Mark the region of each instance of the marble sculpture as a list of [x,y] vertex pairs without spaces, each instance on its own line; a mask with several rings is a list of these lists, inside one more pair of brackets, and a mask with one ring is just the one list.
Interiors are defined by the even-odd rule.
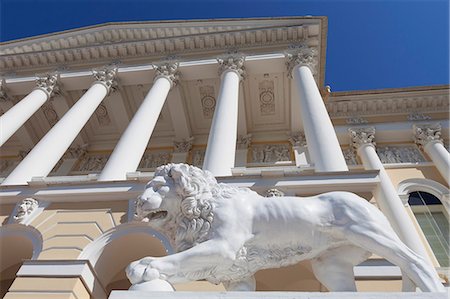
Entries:
[[[310,197],[264,197],[247,188],[238,188],[217,182],[213,175],[196,167],[184,164],[168,164],[158,168],[153,179],[147,185],[144,193],[136,201],[136,217],[167,235],[177,253],[162,257],[146,257],[130,264],[126,270],[127,276],[133,285],[131,289],[158,289],[159,282],[173,284],[205,279],[215,284],[222,283],[228,291],[255,291],[254,273],[262,269],[283,267],[305,260],[311,261],[313,271],[318,280],[331,291],[356,291],[353,268],[374,253],[397,265],[423,291],[434,292],[445,291],[435,271],[425,260],[402,243],[383,214],[375,207],[359,196],[346,192],[332,192]],[[167,285],[163,285],[161,290],[168,290]]]

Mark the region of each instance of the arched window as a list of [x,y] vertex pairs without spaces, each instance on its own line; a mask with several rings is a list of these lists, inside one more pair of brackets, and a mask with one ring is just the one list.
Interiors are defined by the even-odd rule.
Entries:
[[449,216],[440,199],[433,195],[433,194],[421,191],[414,191],[409,194],[408,202],[415,216],[417,221],[421,228],[433,252],[441,267],[450,267],[449,223]]

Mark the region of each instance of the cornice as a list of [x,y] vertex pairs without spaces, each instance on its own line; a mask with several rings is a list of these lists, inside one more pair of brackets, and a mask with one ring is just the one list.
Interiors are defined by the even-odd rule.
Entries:
[[449,110],[449,88],[440,87],[438,88],[417,88],[389,90],[374,92],[363,92],[342,94],[338,96],[332,95],[326,103],[327,109],[331,117],[351,117],[356,115],[361,116],[378,115],[399,114],[440,112]]
[[91,27],[0,44],[0,66],[5,72],[30,70],[61,66],[66,66],[116,61],[150,60],[182,53],[184,57],[195,54],[220,53],[228,49],[237,49],[250,52],[270,51],[276,48],[281,49],[289,45],[305,42],[311,46],[320,48],[325,34],[322,24],[327,22],[325,17],[305,17],[303,18],[279,18],[201,21],[169,22],[156,22],[122,23]]

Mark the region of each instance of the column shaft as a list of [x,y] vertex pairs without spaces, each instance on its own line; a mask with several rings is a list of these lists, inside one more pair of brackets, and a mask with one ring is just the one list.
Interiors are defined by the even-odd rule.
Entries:
[[450,154],[445,148],[441,141],[433,140],[424,145],[424,150],[429,156],[432,160],[434,164],[446,182],[449,182],[450,178],[449,179],[450,173]]
[[377,154],[373,145],[369,144],[363,144],[358,149],[358,154],[360,157],[366,170],[379,170],[380,183],[375,191],[374,195],[380,209],[388,219],[394,229],[402,240],[407,246],[426,259],[432,264],[417,233],[413,228],[413,224],[407,213],[399,196]]
[[227,70],[222,75],[221,85],[209,135],[207,147],[204,160],[203,169],[211,171],[216,176],[227,176],[231,175],[231,170],[234,166],[237,134],[238,108],[238,102],[240,75],[236,72],[232,70]]
[[165,77],[158,77],[131,121],[124,132],[100,175],[99,180],[103,181],[112,180],[122,180],[126,179],[126,172],[135,172],[144,153],[164,104],[171,87],[171,81]]
[[2,183],[2,185],[9,185],[26,184],[32,177],[39,176],[47,176],[65,152],[94,112],[95,110],[108,93],[106,86],[99,82],[95,82],[89,89],[59,121],[53,127],[39,142],[13,171]]
[[348,171],[348,169],[332,123],[325,106],[310,69],[308,66],[295,66],[292,73],[299,92],[301,113],[305,135],[307,141],[309,152],[315,163],[315,171],[319,172],[338,171]]
[[47,101],[48,97],[47,93],[40,89],[34,89],[34,90],[0,117],[0,146],[4,144],[36,111]]

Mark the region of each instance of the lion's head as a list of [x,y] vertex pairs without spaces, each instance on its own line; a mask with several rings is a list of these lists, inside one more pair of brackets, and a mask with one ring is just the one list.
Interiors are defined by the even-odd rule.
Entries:
[[169,164],[157,168],[153,179],[147,184],[144,193],[136,200],[136,219],[143,221],[148,222],[150,226],[163,232],[170,238],[176,251],[182,251],[206,240],[208,234],[213,220],[214,199],[223,187],[219,185],[214,177],[210,172],[202,170],[196,167],[185,164]]

